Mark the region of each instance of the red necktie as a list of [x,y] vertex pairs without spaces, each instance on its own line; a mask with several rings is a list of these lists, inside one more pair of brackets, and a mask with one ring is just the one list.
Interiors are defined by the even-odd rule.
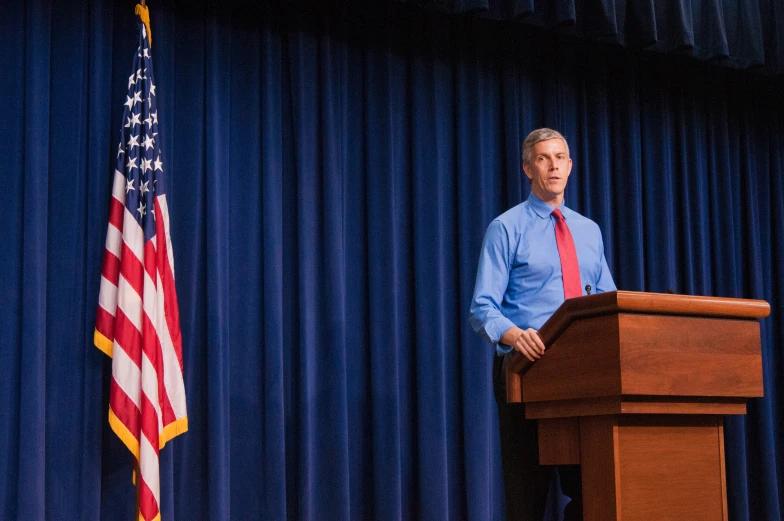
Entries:
[[564,288],[564,295],[565,299],[581,296],[582,290],[578,260],[573,239],[569,229],[560,210],[556,209],[551,213],[555,218],[555,230],[556,242],[560,258]]

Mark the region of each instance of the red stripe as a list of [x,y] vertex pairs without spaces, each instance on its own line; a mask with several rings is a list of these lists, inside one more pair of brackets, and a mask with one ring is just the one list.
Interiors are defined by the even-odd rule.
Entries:
[[96,323],[96,330],[109,340],[114,341],[114,325],[115,317],[99,305],[97,310]]
[[[155,203],[156,231],[158,246],[157,250],[158,262],[158,269],[162,282],[164,297],[164,305],[165,321],[169,330],[170,338],[181,369],[183,371],[182,352],[182,342],[179,317],[178,304],[172,268],[169,263],[168,242],[169,233],[165,226],[164,219],[159,205]],[[160,198],[166,198],[163,194]]]
[[156,264],[157,264],[156,257],[156,253],[153,241],[149,240],[145,242],[143,251],[144,261],[144,268],[153,283],[154,287],[157,287]]
[[123,242],[122,253],[121,272],[126,281],[127,281],[140,297],[143,295],[143,267],[140,261],[135,255],[125,242]]
[[170,400],[165,388],[164,369],[162,350],[161,344],[155,328],[145,312],[143,319],[144,341],[144,351],[150,361],[155,369],[157,375],[158,395],[158,400],[161,411],[161,419],[164,426],[176,420]]
[[153,520],[159,514],[159,508],[152,492],[144,480],[142,475],[140,472],[139,481],[139,499],[140,503],[139,506],[142,517],[147,521]]
[[143,433],[154,449],[157,456],[159,453],[159,440],[158,417],[154,407],[148,396],[142,391],[141,400],[141,427]]
[[142,339],[141,334],[127,317],[122,310],[118,307],[116,312],[115,327],[115,338],[120,347],[125,351],[130,359],[141,369],[142,344]]
[[102,268],[102,275],[116,286],[117,286],[119,282],[120,264],[120,260],[112,252],[107,249],[105,251]]
[[110,203],[109,224],[113,225],[116,228],[121,231],[123,228],[124,213],[125,209],[124,204],[114,197],[111,197]]
[[125,426],[138,441],[140,433],[140,412],[134,403],[112,377],[110,395],[110,406],[115,415]]

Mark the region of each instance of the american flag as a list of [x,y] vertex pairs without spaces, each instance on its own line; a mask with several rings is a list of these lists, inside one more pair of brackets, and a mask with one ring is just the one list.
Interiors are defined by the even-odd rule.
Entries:
[[147,521],[160,520],[159,451],[167,441],[187,430],[187,419],[178,308],[174,282],[174,266],[164,179],[164,169],[158,135],[158,115],[148,32],[141,18],[149,20],[146,9],[137,5],[139,43],[128,85],[115,169],[94,339],[96,346],[112,358],[112,375],[109,416],[110,426],[136,458],[139,518]]

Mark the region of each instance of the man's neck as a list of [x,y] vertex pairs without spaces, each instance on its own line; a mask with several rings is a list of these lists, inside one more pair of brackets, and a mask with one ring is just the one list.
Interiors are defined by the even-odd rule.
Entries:
[[532,187],[533,194],[544,202],[545,202],[555,207],[558,207],[562,205],[564,200],[564,194],[542,194]]

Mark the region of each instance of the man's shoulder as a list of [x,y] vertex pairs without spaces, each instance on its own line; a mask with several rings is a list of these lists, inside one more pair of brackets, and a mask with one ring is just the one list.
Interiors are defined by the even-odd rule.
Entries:
[[492,222],[500,224],[505,228],[511,230],[524,225],[528,218],[528,202],[524,201],[509,209],[495,218]]
[[601,231],[597,223],[591,219],[583,215],[578,212],[565,206],[563,212],[566,218],[567,222],[570,226],[577,225],[581,225],[596,229],[597,233]]

